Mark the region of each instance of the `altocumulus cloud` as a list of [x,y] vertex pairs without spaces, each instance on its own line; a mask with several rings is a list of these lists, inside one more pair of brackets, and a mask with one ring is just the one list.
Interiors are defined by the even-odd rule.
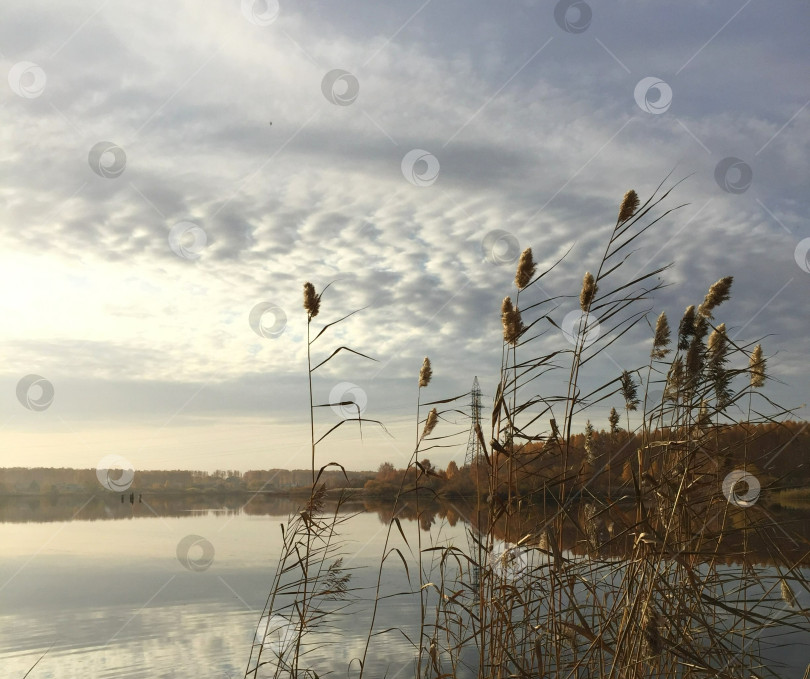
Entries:
[[[797,317],[810,288],[810,275],[794,264],[794,247],[806,236],[809,90],[801,71],[808,55],[801,28],[808,8],[747,6],[714,37],[734,11],[693,2],[660,12],[644,2],[629,2],[608,11],[593,3],[592,19],[580,33],[562,30],[549,3],[524,2],[508,9],[458,2],[379,7],[356,3],[306,8],[285,4],[269,26],[248,22],[235,4],[177,3],[169,7],[75,2],[55,10],[44,3],[18,3],[0,28],[5,72],[24,60],[40,67],[47,78],[22,82],[42,92],[26,98],[11,84],[1,95],[6,118],[1,134],[9,171],[4,175],[0,265],[7,328],[2,337],[6,380],[34,372],[103,398],[80,398],[62,414],[72,421],[131,421],[128,394],[147,409],[208,417],[297,417],[289,406],[303,401],[305,353],[301,282],[335,283],[322,302],[326,320],[367,305],[337,336],[380,360],[368,365],[349,359],[323,377],[322,392],[345,377],[370,392],[369,412],[396,421],[411,409],[407,397],[386,398],[398,388],[408,393],[424,353],[434,360],[437,393],[462,393],[476,374],[492,383],[498,359],[498,308],[514,274],[512,262],[495,265],[481,248],[487,234],[500,229],[548,265],[570,247],[572,253],[545,289],[549,295],[577,295],[582,273],[596,262],[622,193],[633,186],[645,197],[666,174],[691,177],[672,195],[671,204],[687,203],[636,253],[638,264],[676,262],[654,307],[676,317],[720,275],[735,275],[735,296],[725,310],[727,326],[749,339],[767,335],[776,375],[791,375],[784,395],[800,402],[810,344]],[[249,326],[250,311],[259,303],[275,304],[287,313],[283,333],[262,338]],[[642,332],[596,367],[595,381],[634,365],[647,337]],[[662,113],[646,111],[633,92],[645,76],[664,81],[673,95]],[[725,158],[739,158],[732,175],[716,176]],[[102,141],[121,149],[95,158],[91,150]],[[402,159],[420,149],[409,181]],[[559,303],[558,320],[577,305],[574,298]],[[379,463],[347,455],[352,467]]]

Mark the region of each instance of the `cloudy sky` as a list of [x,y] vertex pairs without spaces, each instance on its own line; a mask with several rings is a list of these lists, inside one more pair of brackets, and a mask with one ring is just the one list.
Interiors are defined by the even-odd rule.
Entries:
[[[722,275],[735,275],[733,296],[719,315],[739,342],[764,338],[774,397],[789,406],[806,402],[810,380],[807,300],[810,296],[808,167],[810,80],[807,76],[810,5],[759,0],[677,3],[515,0],[508,3],[431,0],[389,2],[125,2],[12,0],[0,25],[0,61],[9,81],[0,90],[3,181],[0,187],[2,465],[93,467],[106,455],[122,455],[137,468],[238,468],[307,467],[306,317],[301,305],[301,283],[332,284],[323,297],[318,323],[367,307],[315,343],[318,357],[344,343],[377,359],[375,363],[344,354],[314,376],[316,401],[353,394],[392,433],[347,431],[319,451],[318,463],[337,459],[352,468],[375,468],[385,459],[404,464],[413,438],[417,374],[424,354],[433,359],[435,377],[427,398],[465,393],[476,374],[491,398],[500,361],[499,304],[511,289],[517,253],[529,245],[543,265],[571,252],[542,288],[549,295],[569,295],[553,313],[559,322],[574,309],[583,271],[596,267],[622,195],[632,187],[645,199],[665,177],[684,179],[665,206],[687,203],[638,245],[637,268],[674,263],[650,313],[668,312],[673,322]],[[649,339],[640,331],[590,364],[590,380],[606,379],[646,363]],[[464,458],[464,433],[458,449],[434,451],[435,462]],[[319,411],[318,432],[335,424],[337,413]],[[551,332],[540,345],[559,346],[565,338]]]

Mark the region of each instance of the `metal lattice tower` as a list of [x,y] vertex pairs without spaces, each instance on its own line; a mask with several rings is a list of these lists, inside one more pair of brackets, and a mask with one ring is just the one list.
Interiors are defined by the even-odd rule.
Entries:
[[480,425],[482,405],[481,402],[481,392],[477,376],[474,379],[471,391],[471,426],[465,458],[464,466],[469,466],[478,461],[481,454],[480,443],[475,431],[476,424]]

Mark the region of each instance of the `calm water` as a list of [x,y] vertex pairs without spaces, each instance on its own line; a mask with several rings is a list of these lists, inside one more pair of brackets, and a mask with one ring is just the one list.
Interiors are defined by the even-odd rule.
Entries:
[[[52,648],[31,674],[31,679],[72,678],[241,677],[281,549],[280,524],[296,506],[286,501],[263,506],[266,514],[254,515],[226,510],[166,509],[177,516],[154,515],[143,505],[123,505],[111,495],[102,503],[97,499],[77,514],[73,506],[55,507],[47,501],[17,501],[0,508],[0,518],[28,522],[0,523],[0,677],[22,677],[40,655]],[[339,644],[324,644],[308,660],[320,669],[342,669],[341,675],[352,658],[361,656],[368,623],[367,607],[358,602],[340,621],[344,634]],[[345,524],[349,566],[371,566],[379,562],[386,529],[376,513],[362,513]],[[372,659],[370,676],[394,675],[400,669],[411,666],[413,654],[404,638],[388,635],[383,653]],[[178,544],[189,534],[204,537],[213,549],[213,563],[204,570],[188,570],[177,557]],[[378,614],[379,630],[418,617],[418,602],[397,598],[395,606],[383,607]],[[390,591],[409,589],[404,572],[393,565],[386,571],[385,584]],[[376,570],[370,568],[354,571],[352,586],[369,589],[375,584]],[[190,561],[205,564],[208,548],[199,541],[189,551]],[[402,521],[409,541],[417,534],[414,522]],[[100,511],[111,520],[83,519],[83,515],[98,516]],[[464,541],[462,523],[450,530]],[[51,517],[60,513],[67,514],[62,521]]]
[[[147,497],[145,504],[121,504],[117,496],[105,495],[90,500],[74,498],[3,499],[0,508],[0,677],[21,677],[50,646],[50,651],[29,676],[33,679],[64,678],[111,678],[122,679],[170,677],[219,678],[242,676],[281,549],[280,524],[297,505],[289,501],[262,498],[241,509],[242,498],[164,500]],[[362,512],[344,523],[348,566],[357,567],[352,582],[360,598],[340,619],[341,639],[325,637],[307,661],[322,674],[331,669],[343,677],[352,658],[362,657],[370,611],[362,598],[371,596],[387,526],[377,512]],[[413,677],[413,649],[400,634],[385,635],[369,658],[369,677]],[[375,629],[401,626],[418,619],[418,600],[400,596],[381,607]],[[788,665],[782,675],[800,677],[810,658],[806,639],[793,638],[774,657]],[[464,523],[450,519],[454,526],[437,521],[422,542],[466,544]],[[387,592],[407,591],[410,586],[400,563],[392,558],[385,569],[384,584]],[[402,525],[411,544],[415,545],[417,526],[402,515]],[[810,601],[797,591],[800,606],[810,608]],[[181,555],[178,559],[178,545],[191,544]],[[395,545],[403,542],[395,531]]]

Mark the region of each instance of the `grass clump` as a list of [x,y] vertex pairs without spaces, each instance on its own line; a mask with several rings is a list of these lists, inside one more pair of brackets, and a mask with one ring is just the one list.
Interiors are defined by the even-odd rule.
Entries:
[[[469,394],[422,403],[422,390],[430,384],[433,369],[427,357],[419,370],[414,451],[395,486],[363,653],[349,668],[350,677],[369,675],[367,661],[387,631],[375,627],[380,606],[396,605],[396,598],[381,594],[383,566],[391,556],[401,562],[414,588],[401,596],[419,596],[419,620],[411,621],[415,677],[475,677],[491,679],[518,677],[724,677],[777,675],[762,658],[774,628],[806,634],[810,629],[801,601],[809,589],[800,567],[808,557],[785,548],[789,535],[757,500],[760,492],[771,492],[778,480],[769,476],[765,432],[790,415],[759,392],[767,378],[763,346],[738,342],[714,316],[731,295],[732,276],[718,279],[698,306],[686,306],[673,339],[666,313],[658,313],[646,364],[622,366],[603,384],[591,384],[592,361],[649,317],[666,265],[624,277],[637,240],[680,206],[662,209],[672,189],[657,190],[643,204],[634,190],[626,192],[598,264],[585,274],[579,291],[566,296],[582,312],[569,341],[549,350],[549,330],[560,330],[560,297],[533,296],[535,287],[559,262],[539,273],[530,248],[519,259],[512,293],[501,302],[501,365],[492,411],[475,425],[476,457],[468,468],[452,472],[475,480],[476,491],[466,512],[467,540],[461,544],[424,544],[421,529],[412,553],[398,516],[410,495],[419,525],[437,475],[423,453],[452,439],[446,414]],[[282,616],[293,625],[287,658],[273,657],[274,676],[313,677],[318,675],[305,664],[306,640],[318,624],[341,611],[333,602],[350,593],[350,579],[340,566],[339,514],[324,516],[317,483],[313,426],[313,491],[309,505],[284,528],[285,549],[262,620]],[[258,677],[267,655],[267,626],[245,676]],[[321,302],[309,283],[304,298],[310,327]],[[597,431],[591,420],[607,408],[607,430]],[[395,528],[408,549],[394,547]],[[624,429],[616,406],[626,411]]]

